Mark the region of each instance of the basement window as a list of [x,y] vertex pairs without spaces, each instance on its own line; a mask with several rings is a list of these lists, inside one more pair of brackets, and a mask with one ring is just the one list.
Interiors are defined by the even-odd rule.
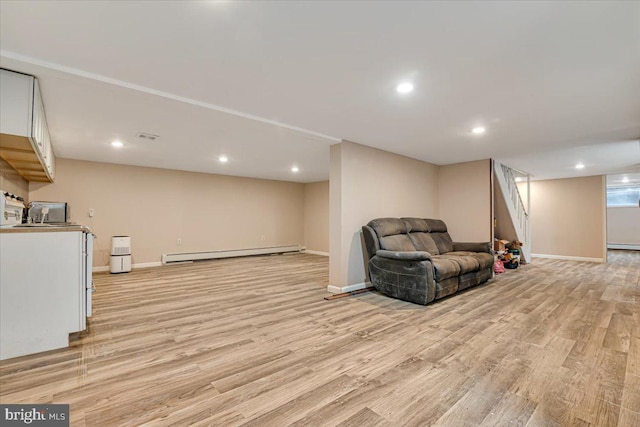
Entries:
[[640,185],[631,185],[633,186],[615,187],[607,188],[607,207],[640,207]]

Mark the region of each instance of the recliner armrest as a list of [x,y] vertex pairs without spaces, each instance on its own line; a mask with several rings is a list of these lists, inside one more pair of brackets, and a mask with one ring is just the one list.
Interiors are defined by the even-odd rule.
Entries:
[[482,252],[492,254],[493,252],[490,242],[453,242],[453,247],[454,251]]
[[383,258],[405,261],[422,261],[427,260],[431,261],[431,255],[429,252],[421,251],[409,251],[403,252],[384,250],[377,250],[376,255]]

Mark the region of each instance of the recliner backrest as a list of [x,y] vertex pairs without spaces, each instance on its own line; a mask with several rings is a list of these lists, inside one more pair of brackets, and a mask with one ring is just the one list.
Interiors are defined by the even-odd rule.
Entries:
[[363,229],[366,249],[369,257],[373,257],[378,249],[382,249],[394,251],[425,251],[435,255],[443,254],[453,251],[453,243],[444,221],[437,219],[409,218],[380,218],[370,221]]
[[413,244],[416,250],[428,252],[433,255],[439,255],[440,253],[436,244],[430,233],[429,223],[425,219],[419,218],[402,218],[409,231],[409,237]]
[[436,245],[440,254],[442,254],[453,251],[453,243],[451,237],[447,231],[447,227],[443,220],[435,219],[425,219],[428,225],[430,230],[430,234]]
[[380,249],[395,251],[416,251],[415,247],[409,238],[407,226],[401,219],[395,218],[381,218],[370,221],[367,225],[373,229],[377,236]]

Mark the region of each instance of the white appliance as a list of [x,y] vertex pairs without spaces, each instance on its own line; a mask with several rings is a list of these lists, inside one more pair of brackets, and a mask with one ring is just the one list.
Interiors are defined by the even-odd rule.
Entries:
[[23,202],[16,196],[7,192],[0,190],[0,225],[14,225],[22,223],[23,213],[25,207]]
[[130,236],[113,236],[111,246],[110,269],[110,274],[131,272],[131,240]]

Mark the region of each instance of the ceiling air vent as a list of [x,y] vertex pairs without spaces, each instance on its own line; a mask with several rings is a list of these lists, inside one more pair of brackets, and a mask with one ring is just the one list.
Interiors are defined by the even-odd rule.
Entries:
[[138,132],[137,135],[138,138],[145,139],[145,140],[154,141],[160,137],[157,135],[142,132]]

